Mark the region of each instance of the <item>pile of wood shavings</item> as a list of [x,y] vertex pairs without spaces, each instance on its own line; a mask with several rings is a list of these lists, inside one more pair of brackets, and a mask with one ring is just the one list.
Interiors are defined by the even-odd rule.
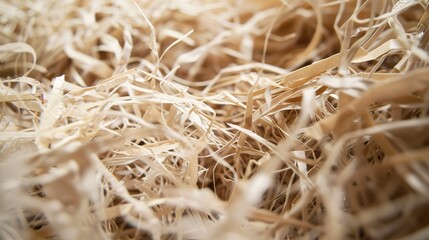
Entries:
[[0,4],[0,150],[0,239],[381,239],[394,238],[421,239],[429,236],[429,118],[429,20],[428,1],[409,0],[289,1],[228,0],[114,1],[2,0]]

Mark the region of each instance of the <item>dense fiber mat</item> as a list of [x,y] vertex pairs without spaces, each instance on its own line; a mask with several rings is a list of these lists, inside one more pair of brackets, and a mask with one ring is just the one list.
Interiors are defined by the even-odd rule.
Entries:
[[0,8],[0,239],[232,239],[429,239],[429,14],[428,1],[408,0],[263,0],[122,0],[1,0]]

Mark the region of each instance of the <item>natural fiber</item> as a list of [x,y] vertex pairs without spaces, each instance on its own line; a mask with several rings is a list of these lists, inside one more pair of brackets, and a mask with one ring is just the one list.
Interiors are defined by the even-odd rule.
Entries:
[[186,0],[166,1],[124,0],[63,1],[49,0],[2,0],[0,4],[0,239],[330,239],[429,239],[429,138],[429,2],[422,0],[349,0],[339,1],[317,0],[294,1],[282,0]]

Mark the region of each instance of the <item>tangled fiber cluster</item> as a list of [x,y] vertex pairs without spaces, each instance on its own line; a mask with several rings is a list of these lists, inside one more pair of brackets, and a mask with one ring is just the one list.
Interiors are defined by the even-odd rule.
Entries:
[[0,8],[0,239],[358,239],[423,239],[429,237],[429,40],[429,2],[422,0],[282,0],[146,0],[61,0],[1,0]]

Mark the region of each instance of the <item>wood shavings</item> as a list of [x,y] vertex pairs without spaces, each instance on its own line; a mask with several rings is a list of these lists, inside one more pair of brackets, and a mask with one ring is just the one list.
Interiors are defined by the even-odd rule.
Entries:
[[427,155],[429,151],[429,57],[428,0],[379,1],[375,0],[320,1],[194,0],[160,1],[134,0],[56,1],[52,0],[20,1],[5,0],[0,2],[0,222],[0,239],[347,239],[428,239],[429,184]]

